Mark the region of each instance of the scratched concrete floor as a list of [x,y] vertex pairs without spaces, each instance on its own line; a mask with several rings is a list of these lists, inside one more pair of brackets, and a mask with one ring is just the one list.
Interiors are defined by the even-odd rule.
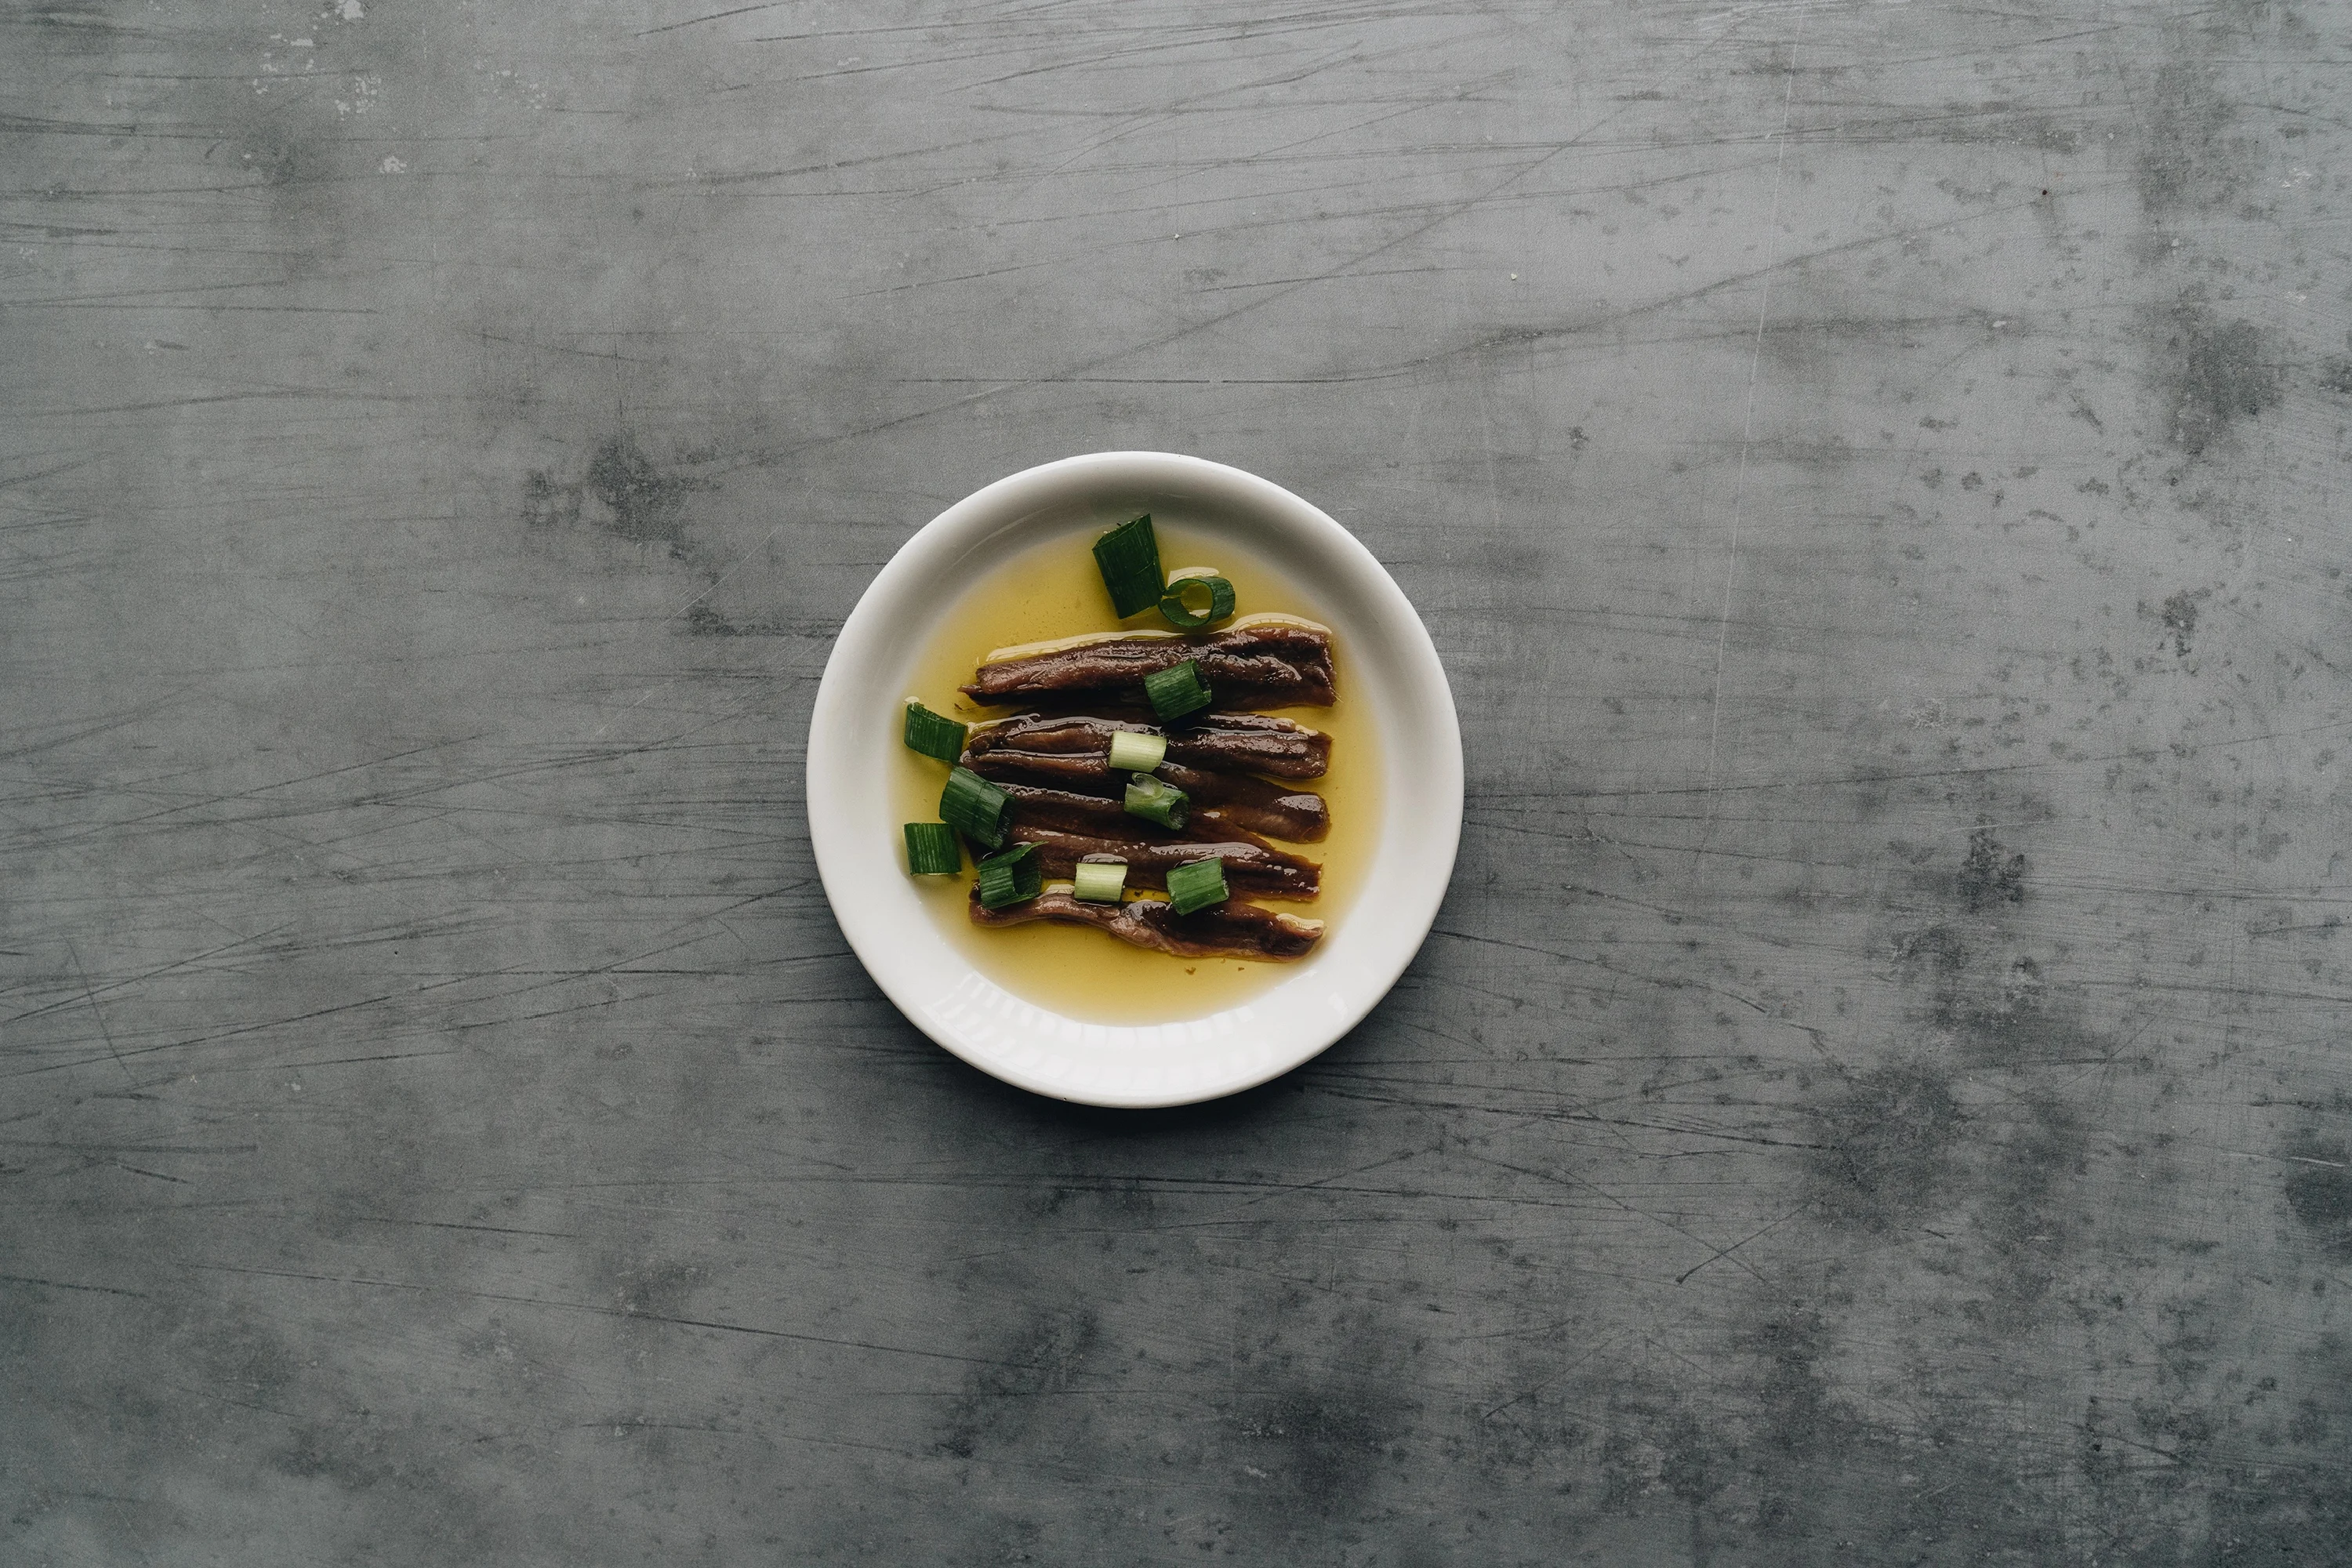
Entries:
[[[2237,4],[1157,4],[33,0],[0,10],[0,828],[1,1559],[58,1564],[946,1563],[2305,1564],[2352,1561],[2352,868],[2347,868],[2352,5]],[[1101,1115],[1006,1091],[929,1047],[848,958],[813,877],[797,786],[804,720],[833,629],[895,545],[949,500],[1033,461],[1118,446],[1198,451],[1291,485],[1369,540],[1420,605],[1456,680],[1472,781],[1462,862],[1439,931],[1386,1005],[1311,1068],[1238,1100],[1179,1114]]]

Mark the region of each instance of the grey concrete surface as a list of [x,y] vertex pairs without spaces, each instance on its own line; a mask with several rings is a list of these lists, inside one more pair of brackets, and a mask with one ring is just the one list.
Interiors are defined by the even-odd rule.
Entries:
[[[1,10],[0,996],[0,1560],[32,1564],[991,1563],[2302,1564],[2352,1562],[2352,939],[2347,842],[2352,7],[2305,4],[1325,4],[30,0]],[[1471,780],[1462,863],[1438,931],[1390,1001],[1321,1060],[1260,1092],[1178,1114],[1108,1115],[1034,1100],[964,1070],[896,1016],[846,952],[813,877],[797,784],[805,716],[833,629],[894,546],[949,500],[1035,460],[1124,446],[1193,451],[1270,475],[1358,530],[1419,603],[1457,682]]]

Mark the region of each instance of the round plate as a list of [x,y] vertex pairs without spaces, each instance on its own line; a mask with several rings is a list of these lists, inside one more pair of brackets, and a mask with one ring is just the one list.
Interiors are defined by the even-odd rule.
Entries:
[[[1392,986],[1428,933],[1447,886],[1459,839],[1464,786],[1458,727],[1445,676],[1429,636],[1398,585],[1361,543],[1321,510],[1264,479],[1198,458],[1126,451],[1074,457],[1004,478],[950,507],[910,539],[874,580],[845,624],[828,660],[813,713],[807,752],[808,821],[820,877],[843,932],[873,979],[915,1026],[974,1068],[1036,1093],[1103,1107],[1160,1107],[1206,1100],[1261,1084],[1309,1059],[1352,1028]],[[1369,876],[1316,950],[1270,989],[1210,1016],[1133,1027],[1079,1021],[1027,1002],[975,971],[934,925],[897,858],[901,832],[884,780],[899,737],[901,701],[920,648],[907,628],[925,625],[969,583],[1016,552],[1056,534],[1085,549],[1105,529],[1145,510],[1197,532],[1234,536],[1293,580],[1314,586],[1338,635],[1353,700],[1369,703],[1382,732],[1383,807]]]

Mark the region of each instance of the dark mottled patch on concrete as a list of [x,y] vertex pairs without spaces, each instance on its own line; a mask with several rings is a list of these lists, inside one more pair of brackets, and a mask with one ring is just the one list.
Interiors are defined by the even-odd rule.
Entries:
[[522,521],[535,528],[578,523],[581,517],[585,493],[584,485],[559,483],[548,470],[533,469],[525,477],[523,489]]
[[[1938,979],[1964,973],[1973,955],[1972,949],[1960,932],[1950,925],[1941,923],[1897,936],[1890,947],[1895,963],[1906,972]],[[1931,858],[1935,852],[1931,846],[1916,851],[1920,859]]]
[[1066,1420],[1067,1413],[1053,1397],[1067,1392],[1097,1351],[1103,1335],[1097,1312],[1082,1304],[1036,1310],[985,1365],[975,1369],[966,1377],[963,1393],[954,1401],[934,1446],[940,1454],[971,1459],[998,1446],[1020,1441],[1040,1423]]
[[362,1420],[345,1424],[305,1422],[289,1432],[284,1445],[272,1456],[272,1463],[285,1474],[301,1479],[320,1479],[354,1491],[369,1489],[390,1478],[397,1468],[387,1454],[383,1434]]
[[2262,328],[2246,319],[2222,320],[2202,302],[2189,302],[2165,311],[2151,330],[2158,347],[2154,382],[2166,414],[2166,440],[2192,458],[2204,457],[2238,419],[2252,417],[2279,402],[2283,377],[2280,365],[2268,349]]
[[1996,1331],[2021,1328],[2034,1317],[2053,1290],[2075,1239],[2065,1200],[2086,1173],[2085,1127],[2073,1104],[2046,1093],[2024,1096],[2024,1120],[1993,1142],[1986,1195],[1977,1219],[1997,1265],[1990,1274],[1986,1320]]
[[588,467],[585,481],[589,492],[610,513],[604,524],[620,536],[637,542],[662,542],[681,552],[684,538],[680,520],[687,493],[697,486],[693,482],[662,473],[625,433],[601,445]]
[[321,177],[315,144],[273,118],[259,124],[236,155],[240,166],[266,185],[284,187]]
[[2352,1563],[2352,1483],[2291,1471],[2283,1476],[2244,1471],[2231,1479],[2238,1484],[2218,1488],[2211,1509],[2209,1538],[2194,1561],[2198,1568],[2311,1568]]
[[[1782,1452],[1813,1452],[1842,1438],[1853,1426],[1850,1415],[1833,1404],[1819,1365],[1828,1348],[1829,1324],[1820,1311],[1800,1310],[1771,1317],[1741,1332],[1734,1341],[1735,1348],[1754,1358],[1759,1369],[1753,1384],[1765,1441]],[[1907,1098],[1919,1090],[1907,1085],[1901,1092]],[[1936,1088],[1926,1090],[1929,1099],[1937,1098]],[[1957,1106],[1948,1114],[1957,1126]]]
[[1601,1474],[1602,1506],[1627,1511],[1643,1513],[1666,1499],[1692,1511],[1695,1531],[1704,1535],[1706,1508],[1738,1480],[1741,1455],[1737,1436],[1721,1417],[1704,1418],[1687,1406],[1622,1397],[1612,1403],[1607,1427],[1592,1456]]
[[1923,1018],[1961,1048],[1967,1066],[2018,1067],[2113,1060],[2120,1047],[2082,1021],[2082,999],[2073,988],[2051,984],[2043,962],[1994,941],[1979,951],[1950,925],[1940,924],[1899,937],[1893,949],[1901,973],[1928,992]]
[[2204,1458],[2204,1473],[2211,1478],[2213,1497],[2207,1517],[2210,1535],[2202,1552],[2185,1558],[2198,1568],[2267,1568],[2352,1563],[2352,1480],[2343,1472],[2343,1435],[2352,1425],[2352,1343],[2330,1330],[2279,1367],[2279,1375],[2252,1378],[2251,1390],[2204,1414],[2222,1426],[2225,1436]]
[[2171,637],[2176,656],[2185,658],[2192,651],[2192,638],[2199,622],[2199,603],[2210,590],[2191,591],[2183,589],[2168,597],[2161,606],[2161,624]]
[[1988,826],[1971,830],[1965,857],[1958,875],[1957,887],[1964,906],[1973,913],[2000,905],[2022,902],[2025,893],[2025,879],[2030,868],[2025,855],[2007,852]]
[[2203,205],[2226,195],[2231,187],[2227,176],[2238,161],[2227,137],[2233,110],[2216,84],[2213,68],[2199,59],[2176,59],[2160,66],[2143,102],[2145,121],[2137,161],[2137,187],[2142,205],[2152,216]]
[[534,526],[570,525],[585,520],[631,543],[665,545],[673,558],[688,559],[690,551],[684,525],[687,498],[694,491],[713,489],[713,480],[663,470],[639,447],[634,436],[623,431],[600,444],[579,479],[561,482],[549,470],[532,469],[524,479],[523,521]]
[[687,635],[700,637],[773,637],[797,635],[793,628],[770,622],[743,622],[734,620],[705,603],[697,603],[689,607],[682,620]]
[[1396,1469],[1402,1457],[1395,1448],[1414,1428],[1418,1406],[1399,1380],[1338,1366],[1326,1366],[1309,1376],[1292,1372],[1275,1372],[1263,1392],[1250,1397],[1236,1412],[1232,1422],[1245,1468],[1238,1489],[1265,1502],[1328,1517],[1349,1514],[1362,1498],[1381,1489],[1384,1475]]
[[2323,390],[2340,395],[2352,396],[2352,356],[2334,355],[2324,361],[2321,367],[2319,384]]
[[1941,1197],[1952,1147],[1968,1120],[1948,1075],[1925,1063],[1895,1063],[1858,1074],[1813,1112],[1819,1148],[1810,1159],[1815,1181],[1815,1204],[1830,1223],[1875,1230],[1897,1224],[1930,1208]]
[[2282,1186],[2291,1213],[2334,1253],[2352,1258],[2352,1150],[2337,1140],[2304,1132],[2291,1141],[2280,1155],[2287,1167]]
[[623,1267],[612,1292],[614,1304],[624,1313],[669,1319],[684,1312],[695,1289],[702,1283],[703,1272],[698,1266],[673,1260],[649,1260]]

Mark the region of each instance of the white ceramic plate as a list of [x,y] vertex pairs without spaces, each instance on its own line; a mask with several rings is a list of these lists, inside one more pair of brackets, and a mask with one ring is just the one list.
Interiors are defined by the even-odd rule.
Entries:
[[[1398,585],[1361,543],[1321,510],[1264,479],[1200,458],[1165,453],[1112,452],[1069,458],[1003,479],[950,508],[912,537],[875,579],[845,624],[829,658],[814,709],[807,752],[808,820],[822,882],[845,935],[874,980],[916,1026],[976,1068],[1039,1094],[1095,1105],[1140,1108],[1193,1103],[1252,1088],[1307,1061],[1351,1029],[1392,986],[1426,936],[1446,889],[1460,836],[1463,773],[1458,728],[1446,678],[1427,632]],[[935,926],[898,860],[900,828],[885,780],[899,737],[901,701],[921,647],[906,628],[921,626],[966,584],[1017,552],[1060,534],[1080,550],[1107,529],[1143,510],[1197,532],[1232,536],[1318,596],[1338,637],[1351,700],[1370,702],[1382,731],[1383,816],[1369,876],[1316,950],[1271,989],[1211,1016],[1137,1027],[1081,1022],[1024,1001],[975,971]]]

